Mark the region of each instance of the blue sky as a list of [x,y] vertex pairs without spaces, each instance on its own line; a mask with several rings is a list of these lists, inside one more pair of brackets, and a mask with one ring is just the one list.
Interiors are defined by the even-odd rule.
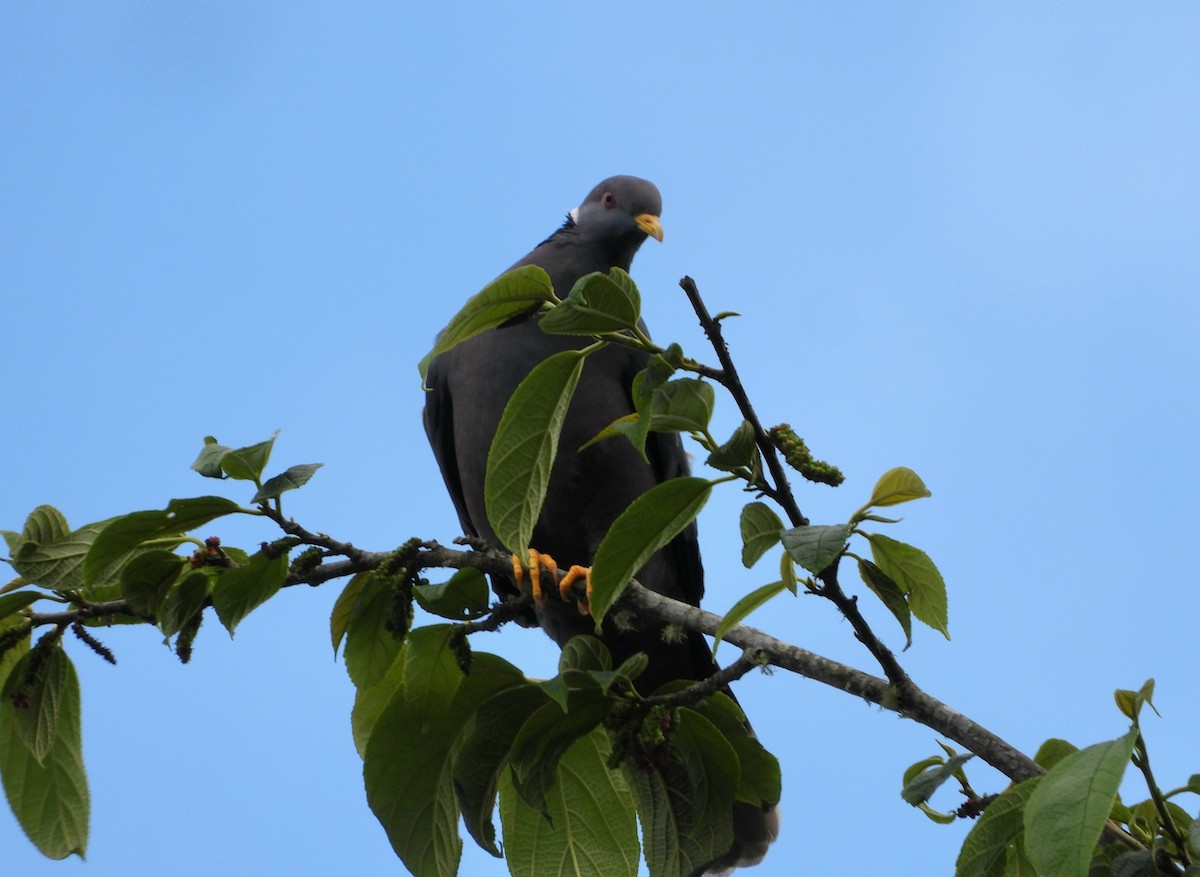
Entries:
[[[1192,4],[689,4],[524,5],[29,3],[0,8],[0,372],[4,377],[0,527],[16,530],[36,504],[53,503],[76,525],[214,489],[188,469],[206,433],[237,446],[280,432],[275,462],[327,464],[286,509],[306,525],[376,550],[415,536],[449,541],[458,527],[420,428],[416,362],[460,302],[543,239],[601,177],[626,172],[654,179],[664,194],[665,244],[646,246],[633,266],[653,334],[712,361],[676,281],[692,274],[713,310],[738,310],[727,337],[764,421],[787,421],[848,476],[839,490],[800,485],[799,505],[819,524],[844,521],[890,466],[913,467],[934,491],[888,533],[926,549],[949,584],[951,642],[923,628],[903,661],[928,691],[1030,752],[1051,735],[1085,745],[1123,732],[1110,692],[1155,677],[1161,714],[1146,731],[1161,782],[1182,784],[1197,763],[1194,540],[1200,359],[1200,8]],[[357,874],[402,873],[365,802],[348,723],[353,687],[329,651],[327,623],[337,586],[282,594],[229,637],[210,620],[185,668],[146,630],[114,630],[104,638],[122,663],[113,669],[77,648],[93,812],[89,863],[43,861],[1,815],[0,848],[11,873],[67,875],[321,873],[352,863]],[[781,673],[742,681],[738,695],[784,770],[784,836],[756,875],[859,873],[949,874],[965,827],[937,828],[898,799],[902,769],[937,750],[933,733],[802,679]],[[736,522],[742,494],[718,495],[701,518],[710,608],[719,612],[772,574],[740,567]],[[778,602],[754,621],[777,636],[874,672],[833,608],[805,598]],[[478,643],[548,675],[555,652],[539,633],[515,631]],[[503,866],[468,845],[462,874],[502,874]],[[224,541],[254,545],[271,531],[241,524],[220,530]],[[899,648],[898,629],[863,596],[877,628]],[[979,766],[976,788],[999,791],[1001,779]],[[732,403],[719,401],[719,431],[736,425]]]

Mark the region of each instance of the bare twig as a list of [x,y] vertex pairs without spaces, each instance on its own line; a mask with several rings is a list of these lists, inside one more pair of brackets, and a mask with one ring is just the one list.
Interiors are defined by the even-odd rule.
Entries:
[[717,379],[732,395],[744,419],[750,423],[754,431],[756,443],[774,481],[774,491],[768,494],[782,506],[793,526],[803,526],[809,523],[798,507],[782,464],[751,404],[731,357],[719,322],[712,317],[700,296],[697,286],[691,277],[685,276],[679,282],[694,310],[706,335],[709,339],[719,360],[722,371]]

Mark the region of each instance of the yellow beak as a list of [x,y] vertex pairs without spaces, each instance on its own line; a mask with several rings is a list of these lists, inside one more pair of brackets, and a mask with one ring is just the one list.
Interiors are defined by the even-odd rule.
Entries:
[[648,236],[652,237],[661,243],[663,240],[663,230],[658,216],[646,213],[634,217],[636,223]]

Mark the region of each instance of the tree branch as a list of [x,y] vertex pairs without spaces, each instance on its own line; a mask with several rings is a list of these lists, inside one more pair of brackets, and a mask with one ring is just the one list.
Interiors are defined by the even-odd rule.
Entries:
[[797,505],[785,471],[749,399],[723,337],[720,323],[711,316],[700,295],[694,280],[686,275],[679,282],[694,310],[705,333],[716,352],[722,371],[716,379],[731,393],[744,419],[750,423],[754,431],[756,443],[771,474],[776,489],[771,498],[780,503],[793,526],[803,526],[809,523]]

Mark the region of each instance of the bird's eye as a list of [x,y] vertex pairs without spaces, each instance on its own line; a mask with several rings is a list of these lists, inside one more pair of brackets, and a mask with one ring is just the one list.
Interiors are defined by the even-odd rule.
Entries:
[[606,209],[611,209],[616,207],[616,197],[610,192],[606,192],[602,195],[601,202]]

